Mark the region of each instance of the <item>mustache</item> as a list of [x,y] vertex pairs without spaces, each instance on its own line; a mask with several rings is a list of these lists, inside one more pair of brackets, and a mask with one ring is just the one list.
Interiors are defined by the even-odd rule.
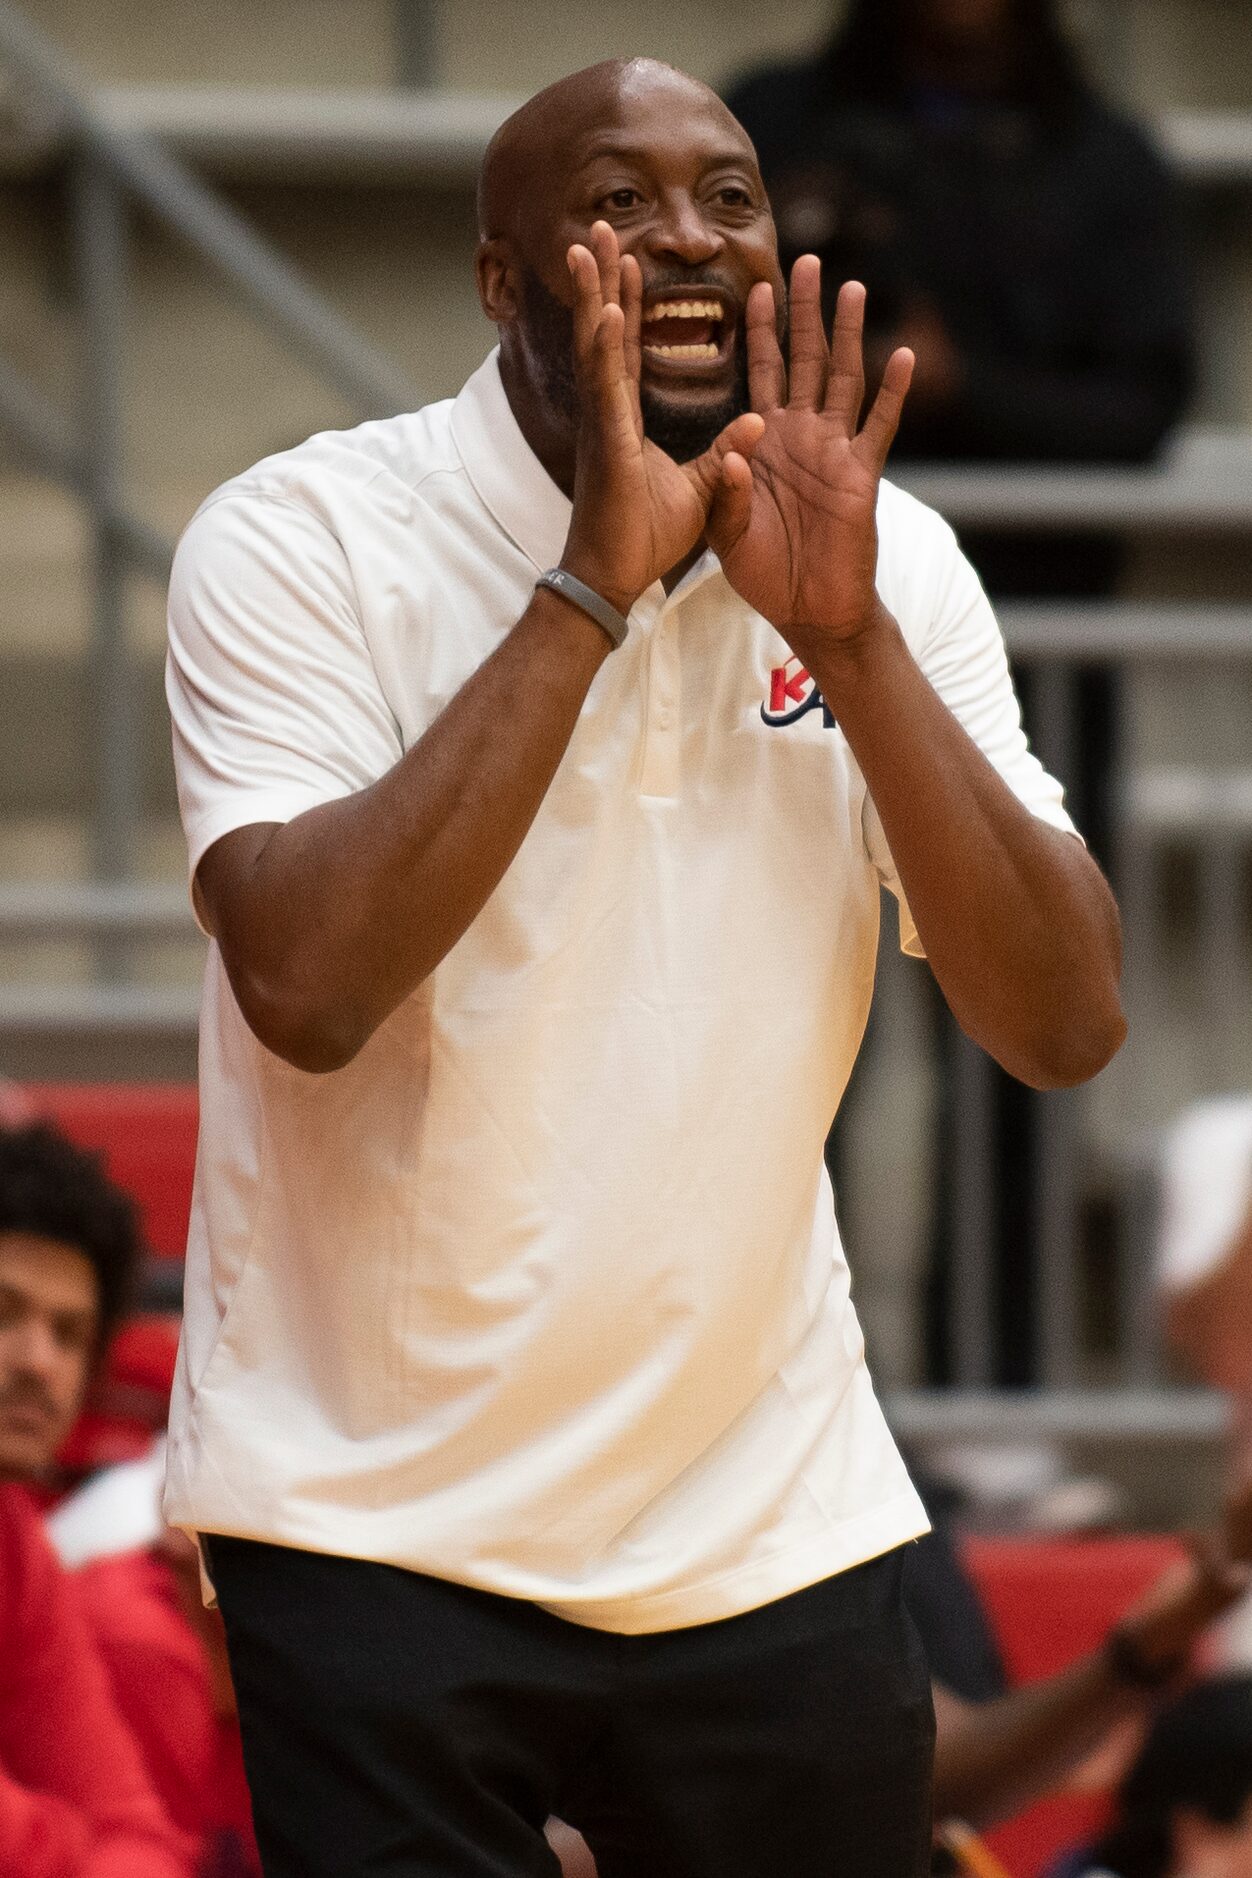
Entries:
[[49,1419],[55,1419],[57,1412],[57,1405],[44,1387],[34,1379],[19,1378],[0,1389],[0,1414],[14,1410],[36,1410]]
[[695,296],[702,289],[710,289],[718,293],[727,311],[733,314],[737,325],[742,325],[746,312],[746,305],[740,298],[733,284],[723,274],[705,269],[695,270],[678,267],[668,267],[645,279],[642,286],[645,299],[662,293],[676,291]]

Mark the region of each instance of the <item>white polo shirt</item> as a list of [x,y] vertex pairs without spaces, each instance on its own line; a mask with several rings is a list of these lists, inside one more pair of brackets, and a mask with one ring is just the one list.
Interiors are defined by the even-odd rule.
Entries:
[[[852,752],[779,635],[737,598],[707,553],[669,597],[658,583],[635,606],[629,638],[598,672],[553,784],[514,862],[470,930],[345,1068],[324,1076],[301,1073],[265,1050],[247,1029],[211,946],[201,1026],[201,1134],[187,1266],[186,1318],[172,1411],[166,1514],[177,1524],[387,1562],[529,1600],[591,1627],[636,1633],[721,1619],[795,1590],[919,1535],[927,1523],[870,1387],[822,1149],[859,1046],[872,995],[881,884],[898,882]],[[212,495],[183,537],[171,583],[169,692],[190,867],[231,828],[286,819],[368,785],[399,760],[520,617],[538,573],[561,558],[571,507],[526,446],[491,357],[453,402],[312,441],[266,461]],[[1022,801],[1058,828],[1069,828],[1060,790],[1027,751],[994,616],[946,524],[900,491],[882,486],[880,589],[924,671]]]

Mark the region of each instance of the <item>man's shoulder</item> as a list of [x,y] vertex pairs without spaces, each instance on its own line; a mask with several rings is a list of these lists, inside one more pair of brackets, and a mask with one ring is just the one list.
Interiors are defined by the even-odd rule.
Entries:
[[963,611],[978,584],[952,527],[940,513],[885,478],[880,485],[877,513],[879,544],[877,586],[885,604],[897,619],[908,643],[918,657],[934,632],[949,616],[954,603]]
[[880,482],[876,516],[879,533],[880,561],[889,562],[898,557],[915,561],[920,554],[945,560],[959,551],[954,531],[939,512],[918,499],[896,483],[884,477]]
[[412,493],[431,475],[456,471],[460,466],[451,420],[454,401],[448,398],[407,413],[368,421],[349,429],[321,431],[296,444],[267,456],[214,489],[196,511],[196,520],[223,502],[288,503],[317,511],[325,500],[381,482]]

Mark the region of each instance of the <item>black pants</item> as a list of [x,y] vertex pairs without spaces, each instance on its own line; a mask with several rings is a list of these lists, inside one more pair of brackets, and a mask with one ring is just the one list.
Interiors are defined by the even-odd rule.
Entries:
[[559,1869],[541,1829],[553,1812],[584,1832],[604,1878],[920,1878],[928,1869],[933,1716],[926,1663],[901,1597],[902,1555],[897,1552],[737,1618],[677,1631],[625,1637],[568,1623],[536,1607],[381,1565],[212,1536],[209,1557],[227,1632],[259,1842],[268,1878],[554,1878]]

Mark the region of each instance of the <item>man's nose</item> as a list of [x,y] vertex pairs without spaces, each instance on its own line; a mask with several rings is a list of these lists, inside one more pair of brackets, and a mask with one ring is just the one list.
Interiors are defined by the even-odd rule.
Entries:
[[11,1376],[21,1374],[46,1380],[56,1375],[63,1359],[62,1348],[51,1326],[33,1315],[7,1340],[7,1361],[4,1366]]
[[649,235],[649,246],[654,256],[675,258],[686,265],[699,265],[714,259],[725,245],[722,236],[706,219],[698,203],[688,197],[675,197],[662,204]]

